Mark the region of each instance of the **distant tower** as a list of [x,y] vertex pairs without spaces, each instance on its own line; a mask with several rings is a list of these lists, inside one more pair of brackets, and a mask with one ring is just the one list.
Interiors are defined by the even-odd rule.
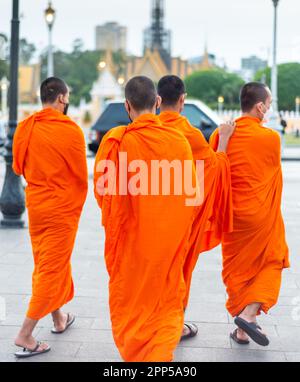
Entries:
[[164,28],[165,2],[164,0],[152,0],[152,19],[151,26],[145,30],[144,35],[144,53],[147,49],[154,50],[158,50],[167,67],[170,69],[171,65],[171,32]]

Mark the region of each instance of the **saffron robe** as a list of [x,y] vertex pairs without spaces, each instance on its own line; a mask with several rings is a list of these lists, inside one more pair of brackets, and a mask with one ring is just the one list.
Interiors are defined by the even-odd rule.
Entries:
[[[126,153],[129,165],[137,159],[148,164],[146,174],[151,176],[151,162],[164,160],[171,162],[176,159],[183,165],[183,161],[189,161],[192,169],[192,181],[196,183],[196,176],[191,149],[185,137],[174,129],[163,126],[157,116],[150,114],[145,114],[136,119],[132,124],[112,129],[103,139],[96,157],[95,168],[95,196],[102,211],[102,223],[106,232],[105,255],[107,269],[110,277],[109,286],[109,298],[112,327],[115,342],[123,359],[128,362],[172,362],[174,351],[181,337],[184,321],[184,301],[186,290],[183,268],[188,249],[188,242],[196,207],[186,205],[186,194],[176,195],[172,193],[164,196],[160,189],[159,194],[122,195],[119,188],[121,176],[128,170],[121,165],[121,155]],[[101,179],[106,171],[100,164],[109,161],[116,164],[116,194],[112,195],[107,189],[105,194]],[[171,172],[170,185],[175,184],[175,177]],[[129,173],[129,184],[132,179]],[[163,181],[161,175],[159,182]]]
[[191,285],[192,275],[200,253],[210,250],[221,244],[222,237],[223,233],[232,231],[233,221],[230,167],[229,161],[225,152],[215,152],[210,146],[204,137],[201,131],[191,125],[187,118],[175,112],[169,111],[160,113],[160,119],[164,125],[171,127],[182,133],[187,139],[191,147],[195,164],[201,160],[203,164],[203,173],[199,175],[199,183],[203,188],[202,194],[203,198],[202,203],[198,209],[191,233],[189,252],[184,265],[184,272],[187,288],[187,293],[185,299],[185,307],[187,307]]
[[70,262],[81,213],[86,198],[88,182],[84,136],[80,128],[68,117],[51,108],[47,108],[31,116],[19,124],[15,133],[13,145],[13,170],[18,175],[23,175],[27,182],[26,193],[26,203],[29,219],[29,227],[35,266],[32,278],[32,296],[27,314],[28,318],[38,320],[60,308],[74,297],[74,289]]
[[[243,117],[236,120],[236,130],[229,144],[228,155],[230,161],[232,182],[234,225],[232,233],[225,234],[222,242],[223,262],[223,279],[227,289],[228,297],[226,306],[232,316],[236,316],[242,312],[246,306],[252,303],[261,303],[261,308],[258,313],[267,313],[277,302],[280,290],[282,269],[289,267],[289,259],[288,248],[285,237],[285,229],[281,211],[281,203],[283,183],[282,177],[280,136],[273,130],[262,126],[258,118]],[[211,138],[211,145],[215,150],[218,144],[218,132],[216,131]]]

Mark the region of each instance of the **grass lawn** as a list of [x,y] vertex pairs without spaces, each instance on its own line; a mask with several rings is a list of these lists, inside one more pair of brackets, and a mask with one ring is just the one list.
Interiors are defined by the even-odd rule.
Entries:
[[300,137],[297,137],[293,134],[286,134],[285,137],[285,142],[287,146],[300,146]]

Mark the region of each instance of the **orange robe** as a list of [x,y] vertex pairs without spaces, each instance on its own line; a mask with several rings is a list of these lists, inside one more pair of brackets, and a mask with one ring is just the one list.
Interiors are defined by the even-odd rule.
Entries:
[[[184,300],[186,289],[183,272],[183,266],[188,248],[188,241],[195,212],[195,207],[187,207],[185,203],[186,195],[150,195],[112,195],[99,196],[99,179],[104,175],[104,170],[98,167],[101,160],[109,160],[117,164],[117,183],[120,183],[120,153],[128,153],[128,164],[135,160],[144,160],[150,170],[151,160],[181,161],[187,160],[191,163],[193,182],[197,182],[191,149],[185,137],[174,129],[162,126],[158,117],[151,114],[144,114],[127,127],[119,127],[111,130],[103,139],[96,158],[95,169],[95,196],[102,210],[102,222],[106,231],[105,257],[110,280],[109,285],[111,322],[114,338],[121,355],[125,361],[145,362],[172,361],[174,351],[181,337],[184,320]],[[171,185],[174,181],[174,175],[171,175]]]
[[198,209],[197,215],[193,225],[189,252],[184,265],[184,272],[187,288],[187,293],[185,299],[185,307],[187,306],[191,284],[192,274],[197,262],[199,254],[210,250],[221,244],[223,232],[228,232],[232,231],[233,217],[232,204],[230,166],[227,155],[223,152],[216,153],[207,142],[200,130],[191,125],[188,119],[175,112],[168,111],[160,113],[160,119],[164,125],[171,127],[182,133],[186,137],[190,144],[193,154],[194,161],[204,161],[204,178],[200,177],[200,182],[204,183],[203,203]]
[[26,194],[26,205],[28,209],[29,221],[29,226],[35,265],[32,281],[32,296],[27,314],[30,319],[38,320],[60,308],[73,298],[74,292],[70,261],[81,213],[87,192],[87,172],[84,137],[80,128],[66,116],[52,109],[48,108],[33,115],[19,124],[14,137],[13,152],[14,159],[13,166],[14,172],[18,175],[23,175],[27,181]]
[[[223,249],[223,279],[226,286],[228,295],[227,308],[232,316],[236,316],[248,305],[255,302],[262,304],[261,310],[266,313],[276,304],[279,295],[282,269],[289,267],[288,249],[285,238],[285,229],[281,212],[282,180],[280,137],[276,132],[268,128],[263,127],[258,119],[247,117],[242,117],[236,121],[237,129],[229,144],[228,154],[231,165],[234,220],[234,229],[232,233],[225,234],[222,245]],[[211,138],[211,146],[216,149],[218,142],[218,132],[216,131]]]

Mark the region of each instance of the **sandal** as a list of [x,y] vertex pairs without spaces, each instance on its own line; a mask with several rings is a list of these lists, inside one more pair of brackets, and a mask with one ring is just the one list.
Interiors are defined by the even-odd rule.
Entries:
[[258,344],[262,346],[268,346],[269,344],[269,340],[266,335],[262,334],[260,330],[262,330],[261,327],[254,322],[249,322],[239,317],[236,317],[234,321],[235,324],[241,329],[248,334],[251,339]]
[[191,323],[191,324],[184,323],[184,326],[188,328],[189,329],[189,333],[181,336],[181,341],[184,340],[195,337],[198,333],[198,328],[195,324]]
[[249,340],[245,340],[239,339],[237,335],[238,333],[238,329],[235,329],[234,332],[230,333],[230,338],[238,344],[241,345],[247,345],[251,342]]
[[61,334],[65,332],[74,322],[75,320],[75,316],[70,314],[69,312],[67,315],[67,319],[66,328],[65,326],[64,330],[59,331],[54,327],[51,331],[51,333],[56,334]]
[[49,345],[47,348],[40,351],[38,351],[38,349],[42,344],[42,342],[38,341],[36,347],[32,350],[27,348],[23,348],[23,351],[17,352],[15,354],[16,357],[19,358],[27,358],[42,354],[49,352],[51,349],[51,347]]

